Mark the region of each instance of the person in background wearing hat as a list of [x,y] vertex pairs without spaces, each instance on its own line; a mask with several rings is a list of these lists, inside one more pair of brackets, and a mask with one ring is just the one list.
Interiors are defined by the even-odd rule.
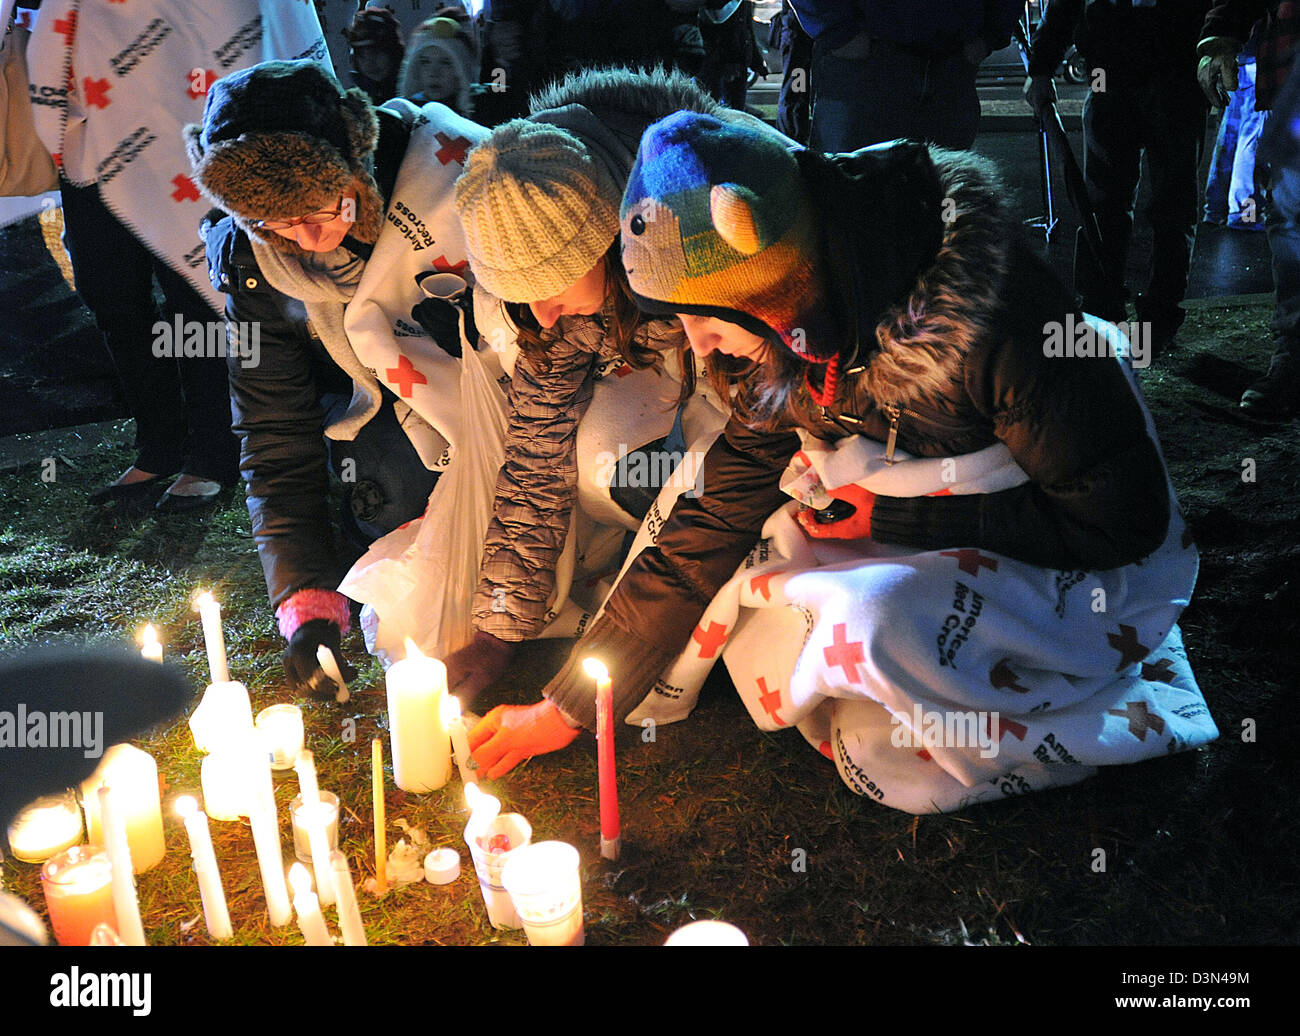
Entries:
[[452,17],[441,15],[424,21],[411,35],[399,79],[398,94],[419,105],[431,102],[443,103],[461,115],[469,117],[473,110],[473,89],[477,79],[478,55],[469,26]]
[[[1066,704],[1083,711],[1133,695],[1143,686],[1136,665],[1177,631],[1172,625],[1190,597],[1197,562],[1131,374],[1113,356],[1064,354],[1045,347],[1049,330],[1082,320],[1070,292],[1017,232],[994,169],[976,156],[903,140],[841,156],[799,150],[772,131],[682,112],[647,129],[621,207],[622,257],[631,289],[644,311],[679,314],[693,350],[736,390],[730,422],[705,459],[699,497],[679,499],[653,545],[638,555],[537,706],[498,706],[470,735],[478,763],[494,778],[529,756],[562,747],[595,722],[594,688],[579,662],[594,654],[612,671],[615,719],[626,718],[682,650],[709,638],[700,617],[755,546],[766,521],[786,516],[788,532],[811,553],[818,543],[843,542],[807,568],[799,591],[772,581],[764,589],[803,607],[795,666],[777,668],[773,641],[728,666],[767,665],[761,709],[778,718],[765,729],[801,723],[794,691],[803,669],[814,675],[805,692],[837,715],[821,742],[853,789],[915,812],[956,808],[977,797],[1000,797],[999,776],[1013,771],[1021,790],[1081,780],[1090,768],[945,754],[945,768],[928,754],[890,748],[890,721],[878,704],[963,703],[1004,716],[1040,710],[1039,720],[1069,721]],[[875,458],[858,480],[827,480],[828,498],[791,521],[782,473],[819,444]],[[1004,481],[971,491],[936,472],[917,495],[873,493],[858,483],[875,478],[907,479],[986,450],[1002,460]],[[1125,749],[1139,740],[1103,707],[1092,715]],[[1089,608],[1088,586],[1108,590],[1103,609]],[[850,699],[859,710],[851,723],[833,709]],[[886,796],[873,794],[890,770],[897,778]],[[750,622],[785,610],[756,604]],[[1003,738],[1002,753],[1018,751],[1015,738]],[[856,748],[874,745],[865,765]]]
[[354,84],[362,89],[374,105],[379,105],[398,95],[397,85],[405,51],[401,36],[401,28],[393,12],[385,7],[366,6],[355,13],[351,25],[341,30],[350,47],[350,69]]
[[[350,623],[349,601],[335,590],[352,559],[337,550],[328,510],[329,472],[345,482],[344,528],[355,551],[421,513],[437,476],[418,437],[422,423],[360,359],[344,325],[344,308],[353,298],[382,229],[395,184],[446,177],[449,222],[452,172],[428,148],[411,146],[412,138],[438,129],[439,106],[418,110],[403,101],[375,110],[358,87],[344,91],[319,64],[271,61],[220,79],[209,92],[202,125],[189,125],[184,132],[194,180],[206,197],[229,214],[206,228],[208,260],[214,285],[227,294],[228,325],[260,327],[260,361],[253,366],[230,362],[233,427],[242,442],[241,463],[252,527],[281,634],[288,640],[284,667],[293,687],[326,694],[333,689],[316,662],[321,643],[336,651]],[[457,119],[453,133],[487,132]],[[454,258],[457,243],[443,239],[439,244]],[[441,347],[460,356],[460,338]]]
[[[552,618],[557,562],[564,547],[578,493],[577,426],[592,401],[594,380],[601,365],[620,358],[634,368],[661,367],[665,352],[684,356],[685,340],[678,320],[643,318],[631,297],[617,256],[618,206],[642,131],[654,120],[679,109],[714,111],[720,107],[695,83],[681,74],[610,69],[575,74],[534,96],[532,116],[502,124],[470,154],[455,193],[476,288],[476,309],[501,306],[518,333],[519,354],[509,392],[509,426],[474,606],[475,640],[447,659],[449,687],[471,698],[502,674],[518,642],[537,637]],[[636,504],[631,529],[641,519],[653,496]],[[688,365],[686,391],[693,385],[693,365]],[[639,447],[629,432],[622,442]]]

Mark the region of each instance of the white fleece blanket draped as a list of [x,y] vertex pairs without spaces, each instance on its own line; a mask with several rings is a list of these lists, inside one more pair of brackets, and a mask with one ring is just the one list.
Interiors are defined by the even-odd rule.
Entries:
[[210,284],[198,225],[209,206],[192,182],[181,134],[184,125],[202,121],[207,88],[220,77],[263,60],[311,58],[330,68],[327,50],[313,4],[280,0],[226,0],[206,4],[158,0],[132,0],[128,3],[44,0],[27,50],[37,133],[69,181],[80,186],[98,182],[103,203],[156,255],[185,278],[221,314],[226,300]]
[[[794,521],[794,501],[770,516],[761,541],[706,610],[688,646],[626,722],[633,725],[674,722],[687,716],[711,667],[722,658],[755,724],[767,731],[795,728],[834,765],[854,792],[912,813],[947,812],[979,802],[1082,781],[1099,766],[1128,763],[1204,745],[1219,734],[1188,663],[1176,622],[1191,597],[1199,561],[1170,485],[1171,523],[1162,547],[1137,563],[1102,572],[1049,570],[969,547],[923,552],[872,543],[811,540]],[[883,445],[857,436],[834,446],[809,440],[790,466],[783,487],[815,502],[818,490],[854,482],[877,493],[901,496],[996,491],[1026,480],[1001,444],[968,456],[882,464]],[[648,516],[629,557],[655,541],[680,489],[668,487]],[[1089,318],[1120,349],[1127,347],[1117,329]],[[687,463],[693,463],[708,441],[693,444]],[[1143,403],[1150,437],[1159,443]]]

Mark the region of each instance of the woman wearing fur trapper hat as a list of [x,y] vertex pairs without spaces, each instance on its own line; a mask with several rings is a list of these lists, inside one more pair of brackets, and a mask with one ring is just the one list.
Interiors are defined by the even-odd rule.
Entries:
[[[540,705],[499,710],[494,738],[477,751],[491,773],[562,744],[567,723],[594,726],[593,687],[578,664],[591,654],[611,670],[618,717],[681,719],[714,659],[722,656],[751,715],[763,730],[797,726],[855,791],[900,809],[929,813],[1085,778],[1099,765],[1128,762],[1204,743],[1217,735],[1187,663],[1175,622],[1190,596],[1198,565],[1143,404],[1114,329],[1077,313],[1072,296],[1015,231],[994,171],[982,158],[903,141],[834,157],[797,149],[773,132],[683,112],[647,129],[621,208],[622,257],[632,291],[644,310],[680,315],[694,352],[737,390],[732,419],[704,461],[699,497],[678,499],[662,529],[643,529],[642,548]],[[1093,348],[1066,355],[1048,346],[1054,333],[1076,325],[1092,332]]]
[[[713,111],[719,107],[696,83],[680,74],[607,69],[574,74],[532,98],[532,115],[500,125],[471,154],[455,191],[480,311],[504,312],[520,347],[509,392],[510,424],[474,604],[475,640],[447,659],[450,685],[471,697],[501,675],[517,643],[540,636],[569,596],[556,572],[577,503],[585,517],[605,529],[636,529],[654,494],[615,484],[603,500],[591,489],[592,455],[682,449],[672,436],[680,364],[687,343],[676,318],[643,318],[629,292],[617,254],[618,208],[642,131],[653,121],[679,109]],[[698,400],[681,410],[680,425],[722,420],[719,411]],[[580,454],[579,443],[596,438],[595,427],[603,428],[605,448]],[[687,366],[684,399],[693,386],[693,365]]]
[[[430,341],[426,359],[411,351],[421,342],[411,305],[423,299],[411,270],[455,269],[464,251],[450,202],[460,154],[487,132],[436,104],[420,110],[401,100],[376,110],[357,87],[344,92],[326,70],[311,61],[265,63],[218,80],[208,93],[203,123],[185,130],[194,181],[209,199],[229,214],[206,229],[208,259],[214,284],[228,295],[226,314],[231,333],[258,334],[259,350],[251,362],[231,356],[232,407],[253,530],[280,630],[288,640],[285,670],[293,686],[323,693],[333,688],[317,664],[317,648],[324,643],[336,652],[350,622],[349,601],[335,590],[357,550],[423,512],[451,434],[421,418],[424,397],[453,407],[461,341]],[[353,553],[337,550],[328,510],[328,471],[345,483],[344,529]]]

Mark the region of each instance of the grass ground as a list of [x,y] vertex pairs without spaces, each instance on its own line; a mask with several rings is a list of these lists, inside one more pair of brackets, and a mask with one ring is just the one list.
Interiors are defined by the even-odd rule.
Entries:
[[[1182,620],[1189,656],[1223,736],[1203,751],[1110,770],[1081,785],[941,816],[911,817],[859,799],[796,732],[762,733],[753,726],[720,669],[710,680],[694,715],[645,743],[633,727],[619,733],[624,857],[614,865],[599,860],[592,739],[518,768],[491,789],[531,820],[536,837],[565,839],[581,849],[588,944],[656,944],[689,919],[724,917],[761,944],[1293,945],[1300,937],[1300,829],[1292,801],[1299,786],[1291,696],[1299,683],[1294,645],[1300,635],[1300,551],[1294,526],[1300,475],[1295,428],[1246,421],[1235,407],[1242,388],[1266,362],[1266,305],[1194,309],[1176,351],[1142,375],[1175,482],[1203,556],[1197,595]],[[130,462],[124,424],[75,467],[58,460],[53,483],[36,463],[4,476],[0,503],[0,635],[8,648],[65,636],[121,642],[134,637],[147,620],[160,626],[169,661],[185,668],[198,695],[207,676],[202,634],[189,602],[197,586],[212,587],[222,602],[231,672],[250,687],[255,710],[289,698],[281,683],[280,653],[240,490],[202,517],[160,520],[94,516],[83,497]],[[389,769],[389,845],[398,839],[397,817],[426,829],[432,843],[460,846],[465,870],[452,886],[408,885],[379,900],[361,894],[361,910],[372,944],[523,944],[523,935],[490,928],[463,845],[459,782],[422,797],[393,790]],[[349,706],[303,703],[322,787],[343,800],[340,842],[359,879],[372,873],[369,739],[386,734],[382,676],[373,662],[363,672]],[[181,824],[167,815],[167,857],[138,881],[144,922],[151,944],[200,944],[207,941]],[[238,943],[299,944],[296,926],[272,931],[265,920],[251,834],[244,825],[212,824]],[[199,761],[183,719],[141,742],[158,760],[166,802],[199,786]],[[567,642],[529,645],[500,687],[478,705],[532,701],[565,654]],[[43,910],[36,866],[5,861],[4,884]],[[283,821],[297,782],[280,774],[276,790]],[[355,632],[344,644],[352,659],[367,657]],[[1244,720],[1254,720],[1254,740],[1243,739]]]

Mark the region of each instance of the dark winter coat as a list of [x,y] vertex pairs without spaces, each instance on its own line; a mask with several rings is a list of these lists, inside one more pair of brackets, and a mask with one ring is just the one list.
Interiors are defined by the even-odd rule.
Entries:
[[[240,469],[247,484],[247,504],[272,608],[302,588],[336,588],[350,563],[336,548],[328,506],[329,475],[321,397],[335,393],[350,397],[353,384],[308,326],[304,305],[273,288],[260,271],[248,236],[227,216],[206,225],[207,256],[212,284],[227,296],[226,319],[233,324],[258,322],[260,334],[260,363],[245,368],[233,353],[229,363],[233,429],[241,441]],[[400,117],[378,109],[380,135],[375,157],[375,180],[384,198],[389,198],[411,133]]]
[[[881,268],[882,256],[867,253],[880,239],[862,228],[923,145],[903,143],[834,157],[801,152],[801,174],[819,210],[832,310],[856,318],[856,339],[842,348],[841,388],[833,405],[806,424],[821,439],[860,434],[884,442],[896,422],[897,447],[919,457],[959,456],[1003,441],[1031,481],[1016,488],[981,495],[875,498],[870,527],[873,539],[926,551],[969,546],[1052,569],[1109,569],[1137,561],[1160,546],[1168,529],[1169,507],[1164,467],[1124,373],[1115,360],[1045,356],[1045,324],[1080,318],[1073,296],[1016,232],[1001,189],[965,153],[934,151],[939,187],[957,211],[934,261],[916,280],[910,297],[882,318],[854,304],[869,294],[864,271]],[[788,500],[778,482],[800,442],[793,431],[757,431],[733,416],[704,462],[700,496],[679,499],[655,546],[641,553],[621,581],[588,638],[600,649],[639,658],[647,641],[658,649],[643,667],[649,672],[681,651],[707,605],[753,547],[766,518]],[[590,696],[577,680],[556,679],[547,694],[573,718],[586,722]],[[630,680],[615,709],[623,717],[641,700],[658,670],[642,682]]]
[[1223,0],[1210,10],[1200,31],[1200,37],[1226,36],[1244,43],[1250,36],[1255,22],[1262,20],[1258,35],[1256,65],[1255,110],[1268,111],[1287,80],[1300,38],[1300,12],[1295,3],[1276,0]]
[[1178,76],[1193,84],[1199,59],[1196,54],[1203,21],[1212,4],[1207,0],[1181,0],[1175,3],[1160,2],[1153,8],[1134,7],[1123,11],[1111,0],[1051,0],[1031,41],[1029,72],[1035,76],[1051,76],[1064,58],[1072,39],[1090,68],[1106,69],[1108,77],[1124,80],[1146,75],[1158,78]]

